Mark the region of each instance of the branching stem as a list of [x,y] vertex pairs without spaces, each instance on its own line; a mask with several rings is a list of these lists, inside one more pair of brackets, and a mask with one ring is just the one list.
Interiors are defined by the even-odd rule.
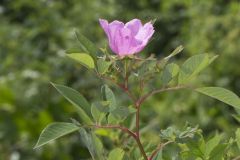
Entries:
[[148,158],[145,152],[139,137],[136,135],[137,134],[133,132],[127,128],[122,126],[116,125],[108,125],[104,126],[98,125],[87,125],[89,126],[85,126],[88,127],[100,128],[111,129],[118,129],[128,134],[135,139],[136,143],[137,143],[140,150],[145,160],[148,160]]
[[178,90],[179,89],[187,88],[187,86],[174,86],[176,87],[163,88],[155,89],[147,93],[141,97],[139,98],[137,103],[140,105],[148,98],[158,93],[166,91]]
[[[188,88],[185,86],[178,86],[166,88],[167,87],[156,89],[155,89],[138,98],[135,97],[129,89],[128,82],[128,67],[127,60],[125,60],[124,67],[124,82],[123,84],[119,83],[115,80],[110,77],[107,77],[102,75],[96,74],[102,79],[104,79],[109,81],[116,85],[124,91],[130,98],[134,104],[136,109],[136,128],[135,132],[134,132],[127,128],[119,125],[108,125],[104,126],[98,125],[92,125],[88,127],[102,128],[119,129],[124,132],[128,134],[129,134],[129,136],[133,137],[138,145],[139,148],[145,160],[152,160],[160,150],[162,150],[163,147],[170,143],[172,143],[172,141],[169,141],[163,144],[160,144],[152,154],[149,158],[147,156],[143,146],[140,139],[140,112],[141,104],[148,98],[158,93],[166,91],[176,90],[184,88]],[[141,88],[142,86],[144,84],[140,84]]]

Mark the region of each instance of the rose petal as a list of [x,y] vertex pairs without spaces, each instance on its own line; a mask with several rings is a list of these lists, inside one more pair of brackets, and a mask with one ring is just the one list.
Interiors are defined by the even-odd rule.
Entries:
[[154,30],[153,25],[149,22],[147,23],[141,28],[140,29],[136,36],[134,37],[139,41],[141,41],[141,45],[140,43],[136,48],[133,49],[135,49],[134,52],[137,53],[144,49],[144,48],[147,44],[149,40],[152,36],[154,34]]
[[134,36],[138,33],[139,30],[142,26],[142,24],[140,20],[138,19],[134,19],[130,21],[125,24],[125,27],[129,28]]
[[132,42],[134,38],[132,35],[132,34],[131,30],[125,27],[123,28],[118,32],[118,36],[116,40],[117,40],[116,43],[116,44],[118,47],[118,54],[122,56],[124,55],[128,55],[130,54],[130,50],[132,46]]
[[101,26],[107,35],[108,37],[109,33],[108,28],[109,25],[107,20],[103,19],[99,19],[99,22]]
[[109,24],[109,36],[108,36],[110,48],[114,51],[112,52],[118,53],[118,49],[117,51],[118,46],[116,44],[116,42],[115,42],[118,35],[117,36],[118,32],[117,34],[118,30],[119,30],[124,27],[124,24],[121,22],[117,21],[113,21],[113,22]]
[[139,29],[139,31],[135,37],[137,39],[141,41],[148,41],[151,36],[152,36],[154,32],[153,25],[149,22],[147,23],[143,26],[143,27]]

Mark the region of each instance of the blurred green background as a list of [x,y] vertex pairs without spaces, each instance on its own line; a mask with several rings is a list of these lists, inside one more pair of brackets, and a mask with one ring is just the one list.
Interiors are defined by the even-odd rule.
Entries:
[[[119,19],[125,22],[137,17],[145,22],[156,18],[155,27],[156,31],[152,40],[146,49],[144,54],[154,53],[159,57],[167,56],[174,48],[182,44],[185,48],[183,53],[175,59],[181,61],[192,55],[206,52],[220,55],[218,59],[201,75],[195,83],[207,86],[213,85],[229,88],[240,96],[240,70],[239,66],[240,56],[240,4],[239,0],[151,0],[33,0],[0,0],[0,7],[0,129],[0,160],[33,160],[37,159],[46,160],[58,159],[69,160],[87,159],[89,156],[87,151],[80,141],[79,134],[72,134],[40,149],[32,150],[42,129],[49,123],[55,121],[70,121],[70,117],[75,117],[74,108],[50,86],[49,81],[70,86],[78,90],[90,100],[100,99],[99,94],[101,83],[95,76],[89,73],[83,68],[70,60],[64,57],[65,50],[69,48],[75,48],[78,44],[74,36],[74,29],[78,30],[95,43],[99,47],[104,47],[108,44],[106,37],[98,23],[99,18],[111,20]],[[205,136],[211,135],[217,131],[225,133],[226,137],[232,136],[239,123],[231,116],[236,113],[231,107],[206,97],[188,91],[178,92],[155,96],[147,101],[143,108],[141,125],[149,127],[144,138],[158,136],[159,130],[168,126],[174,125],[180,128],[187,122],[195,125],[199,124]],[[118,90],[116,94],[121,94]]]

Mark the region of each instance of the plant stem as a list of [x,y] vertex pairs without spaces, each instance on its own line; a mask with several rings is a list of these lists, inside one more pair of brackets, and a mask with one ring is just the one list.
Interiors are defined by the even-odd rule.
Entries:
[[140,129],[140,106],[138,102],[136,102],[135,106],[137,111],[136,112],[136,134],[139,138],[140,136],[140,131],[139,133]]
[[155,89],[151,91],[139,98],[138,102],[140,106],[147,98],[148,98],[158,93],[166,91],[178,90],[179,89],[187,88],[187,86],[174,86],[176,87],[163,88]]
[[140,103],[139,105],[138,101],[136,101],[135,106],[137,110],[136,113],[136,128],[135,135],[136,135],[135,139],[138,144],[140,150],[145,160],[148,160],[148,158],[144,150],[144,148],[141,142],[140,137]]
[[134,103],[135,107],[137,111],[136,112],[136,130],[137,131],[133,132],[130,130],[128,128],[117,125],[109,125],[105,126],[95,125],[92,127],[101,128],[107,128],[118,129],[122,130],[122,131],[127,133],[134,138],[137,143],[140,150],[145,160],[148,160],[148,158],[144,150],[144,148],[141,142],[140,137],[140,131],[139,133],[140,127],[140,113],[141,97],[140,100],[136,98],[135,97],[129,90],[128,85],[128,67],[127,60],[125,60],[124,67],[124,84],[121,84],[117,82],[113,79],[109,77],[105,77],[101,75],[98,74],[99,77],[103,79],[105,79],[111,81],[112,83],[116,85],[124,91],[130,98]]
[[134,103],[136,100],[135,96],[129,91],[128,87],[124,86],[126,85],[124,84],[125,85],[119,84],[116,85],[123,90],[129,97]]
[[148,160],[148,158],[145,152],[142,144],[139,137],[136,137],[135,139],[143,156],[145,160]]
[[136,113],[136,140],[142,153],[142,154],[146,160],[152,160],[153,158],[158,152],[160,150],[166,145],[169,143],[171,143],[171,141],[168,142],[164,144],[162,144],[159,146],[157,148],[152,154],[149,159],[148,157],[147,157],[141,142],[140,139],[140,131],[139,133],[140,127],[140,108],[142,103],[149,97],[155,94],[165,91],[175,90],[183,88],[186,88],[186,86],[175,86],[177,87],[166,88],[162,88],[153,90],[139,98],[135,103],[135,106],[137,110]]
[[137,111],[136,112],[136,130],[137,131],[133,132],[130,130],[128,128],[117,125],[108,125],[106,126],[94,125],[91,127],[100,128],[104,128],[119,129],[133,137],[137,143],[140,150],[145,160],[152,160],[157,153],[166,145],[172,142],[170,140],[169,142],[159,145],[157,148],[152,154],[150,157],[151,158],[148,158],[145,151],[140,139],[140,108],[142,103],[149,97],[161,92],[167,91],[176,90],[184,88],[188,88],[185,86],[179,86],[167,88],[161,88],[153,90],[144,95],[137,99],[133,96],[133,94],[129,91],[128,84],[128,76],[129,75],[125,74],[124,84],[120,84],[118,83],[114,80],[109,77],[105,77],[100,75],[98,75],[100,78],[105,79],[110,81],[114,84],[116,85],[124,91],[130,98],[134,103]]
[[164,149],[162,148],[169,144],[173,142],[174,141],[169,141],[163,144],[160,144],[156,149],[156,151],[155,149],[151,155],[148,160],[152,160],[160,150]]
[[137,143],[138,146],[145,160],[148,160],[148,158],[145,152],[139,137],[135,134],[137,133],[135,133],[128,129],[128,128],[117,125],[108,125],[104,126],[96,125],[88,125],[90,126],[86,126],[89,127],[101,128],[112,129],[119,129],[126,133],[127,133],[134,138]]
[[128,88],[128,61],[126,58],[124,61],[124,84],[125,88]]
[[[136,110],[137,108],[136,115],[136,130],[134,138],[135,139],[142,154],[145,160],[148,160],[148,158],[144,150],[144,148],[141,142],[140,137],[140,131],[139,133],[140,127],[140,104],[138,104],[138,102],[136,98],[134,98],[130,93],[129,96],[130,96],[133,101],[134,99]],[[125,63],[125,72],[124,83],[124,87],[126,91],[124,92],[131,93],[129,92],[128,83],[128,77],[129,79],[128,71],[129,67],[128,69],[128,61],[126,58]]]

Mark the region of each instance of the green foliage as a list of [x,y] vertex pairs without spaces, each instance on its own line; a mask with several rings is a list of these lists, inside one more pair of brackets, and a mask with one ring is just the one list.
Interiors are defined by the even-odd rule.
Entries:
[[52,84],[68,101],[74,105],[80,117],[85,123],[90,124],[92,123],[92,121],[90,117],[91,115],[90,109],[90,105],[84,97],[79,93],[73,89],[70,88],[62,85],[54,84],[52,82]]
[[95,68],[94,61],[90,55],[83,53],[70,53],[72,54],[67,54],[67,56],[75,60],[80,63],[86,67],[90,69],[94,69]]
[[169,127],[166,129],[161,131],[160,135],[161,139],[168,140],[168,141],[177,142],[182,139],[188,138],[192,138],[198,133],[199,135],[200,131],[198,128],[198,126],[194,127],[191,127],[187,125],[182,129],[184,130],[179,130],[174,127]]
[[240,107],[240,98],[234,93],[233,92],[223,88],[219,87],[204,87],[200,88],[197,88],[196,91],[211,97],[221,101],[227,104],[237,108],[239,109]]
[[[148,157],[140,140],[139,125],[140,121],[139,117],[140,111],[140,105],[145,101],[148,96],[151,96],[157,93],[174,89],[180,89],[185,87],[179,86],[173,86],[176,88],[172,88],[168,84],[172,79],[178,75],[178,83],[182,84],[182,83],[190,80],[195,76],[214,60],[217,56],[211,57],[205,53],[191,57],[185,61],[180,68],[176,64],[165,61],[165,67],[162,69],[157,68],[157,63],[161,63],[161,61],[157,62],[154,58],[154,61],[148,59],[141,59],[142,63],[138,64],[136,68],[128,65],[128,61],[131,61],[139,57],[129,57],[121,58],[120,61],[124,62],[124,65],[115,62],[120,60],[118,58],[111,60],[117,67],[115,68],[123,68],[120,71],[123,76],[124,82],[124,87],[117,81],[113,81],[111,82],[123,89],[132,101],[135,108],[129,107],[122,107],[118,104],[114,92],[106,84],[101,88],[102,96],[102,101],[95,102],[90,106],[85,98],[75,90],[65,86],[53,84],[54,87],[70,102],[78,109],[80,117],[83,121],[83,128],[74,128],[68,132],[64,128],[48,127],[40,136],[37,147],[47,143],[51,140],[74,131],[79,130],[83,142],[88,149],[93,159],[104,159],[103,146],[100,140],[90,129],[83,129],[86,128],[97,128],[119,129],[122,131],[127,133],[135,139],[141,152],[141,154],[134,151],[129,152],[127,157],[141,157],[145,159],[163,159],[163,156],[167,157],[163,151],[163,147],[170,143],[179,144],[181,152],[176,152],[176,156],[182,157],[184,159],[223,159],[225,156],[225,152],[228,145],[227,143],[219,144],[223,136],[216,135],[206,142],[197,126],[193,128],[186,125],[183,131],[181,131],[173,127],[169,127],[165,130],[161,131],[160,136],[161,140],[167,141],[159,145],[149,158]],[[142,80],[147,80],[143,75],[151,76],[151,78],[158,77],[158,74],[151,74],[154,73],[161,73],[161,83],[163,86],[158,90],[148,91],[145,95],[141,96],[135,100],[135,96],[128,86],[130,82],[128,75],[133,72],[142,73],[139,79],[133,79],[134,83],[143,84]],[[222,101],[235,107],[239,99],[234,93],[225,89],[218,87],[202,87],[195,90],[199,92]],[[133,113],[136,114],[136,127],[137,131],[133,132],[128,128],[121,126],[126,118]],[[118,155],[118,158],[123,159],[124,154],[123,150],[117,148],[110,152],[108,159],[112,159]],[[86,68],[92,69],[85,59],[79,58],[79,53],[77,56],[77,60],[89,67]],[[61,129],[63,134],[55,134]],[[94,125],[92,125],[92,121],[90,117],[93,117]],[[76,60],[76,55],[70,57]],[[108,60],[100,59],[102,63]],[[108,80],[112,77],[104,77]],[[104,74],[108,68],[103,70]],[[236,132],[236,136],[238,139],[238,132]],[[117,80],[121,80],[121,78],[117,78]],[[175,52],[172,56],[177,54]],[[74,120],[77,124],[79,123],[75,120]],[[186,140],[190,138],[190,141]],[[94,65],[93,59],[92,64]]]
[[188,82],[186,81],[191,81],[191,79],[199,73],[213,61],[216,57],[210,57],[209,55],[205,54],[199,54],[201,55],[196,55],[191,57],[184,62],[180,69],[178,80],[179,85],[180,84]]
[[239,151],[240,149],[240,129],[237,129],[235,135],[236,133],[236,140]]
[[103,95],[103,99],[109,102],[110,103],[109,105],[110,111],[112,111],[116,109],[117,108],[117,104],[115,96],[112,90],[106,85],[105,84],[102,88]]
[[91,112],[94,119],[97,124],[101,124],[101,122],[106,120],[106,117],[109,124],[117,124],[117,122],[122,122],[130,115],[136,112],[136,111],[132,106],[128,107],[122,106],[118,106],[116,101],[115,96],[112,90],[106,85],[105,84],[102,88],[103,100],[105,101],[97,102],[93,103],[91,107]]
[[166,57],[165,56],[165,60],[168,60],[173,57],[180,53],[183,49],[184,49],[182,45],[179,46],[175,49],[174,50],[171,54]]
[[126,118],[131,114],[136,112],[136,110],[130,106],[131,107],[119,107],[115,109],[110,112],[110,116],[111,114],[116,120],[121,121],[125,120],[125,118]]
[[153,160],[162,160],[163,159],[162,156],[162,151],[159,151],[156,156],[155,156]]
[[75,34],[80,45],[81,49],[87,53],[89,53],[95,60],[96,58],[96,57],[99,53],[99,52],[95,45],[83,35],[81,33],[77,32],[75,32]]
[[112,64],[109,60],[109,62],[102,59],[100,59],[97,61],[97,65],[98,71],[100,74],[105,74],[108,70],[111,64]]
[[50,142],[63,136],[71,133],[76,131],[80,129],[81,128],[75,125],[76,124],[60,122],[56,122],[56,123],[49,124],[42,132],[37,143],[34,148],[38,148]]
[[[172,63],[164,62],[165,67],[161,69],[157,64],[162,62],[151,58],[141,59],[142,62],[135,67],[127,64],[132,61],[139,58],[137,56],[112,59],[112,63],[118,68],[120,68],[120,73],[119,77],[123,76],[124,85],[121,84],[121,78],[117,78],[117,82],[111,79],[111,73],[106,75],[106,80],[110,79],[113,84],[117,85],[120,89],[124,90],[132,101],[135,108],[129,107],[121,107],[117,101],[115,95],[112,89],[105,84],[101,89],[102,97],[103,101],[99,101],[92,103],[91,107],[85,98],[78,92],[68,87],[60,85],[54,84],[53,85],[66,99],[76,107],[82,120],[82,128],[77,127],[72,129],[67,132],[65,126],[49,127],[43,131],[36,146],[40,146],[47,143],[51,140],[75,131],[79,130],[83,142],[94,160],[100,159],[104,159],[103,146],[100,140],[90,128],[97,128],[119,129],[122,131],[127,133],[135,139],[138,145],[141,154],[130,150],[127,157],[135,157],[147,159],[163,159],[163,156],[168,157],[163,151],[163,147],[170,143],[179,144],[181,152],[176,152],[176,156],[181,157],[184,159],[208,159],[212,160],[217,159],[223,159],[225,156],[225,152],[228,145],[227,143],[219,144],[223,136],[216,135],[206,142],[197,126],[193,128],[186,125],[183,131],[181,131],[173,127],[169,127],[165,130],[161,131],[160,136],[161,141],[168,141],[162,144],[148,157],[140,140],[139,126],[140,120],[140,107],[147,97],[152,96],[157,93],[171,90],[184,88],[182,84],[196,76],[217,57],[210,57],[206,54],[199,54],[191,57],[183,63],[180,68],[176,64]],[[195,90],[204,94],[224,102],[237,108],[239,98],[232,92],[219,87],[202,87]],[[143,88],[147,80],[157,77],[160,72],[162,88],[146,92]],[[83,58],[90,57],[88,54],[70,54],[70,57],[86,66],[91,70],[94,66],[93,58],[89,61]],[[132,114],[134,113],[136,117],[135,121],[136,125],[136,132],[134,132],[122,125],[124,124],[124,120]],[[135,99],[135,95],[129,87],[129,83],[139,83],[144,94]],[[112,159],[118,155],[120,159],[123,159],[124,153],[122,149],[115,149],[109,153],[108,159]],[[169,83],[169,82],[178,75],[178,85],[174,84],[173,89]],[[129,79],[128,74],[132,74],[132,72],[140,74],[137,75],[138,79]],[[99,60],[103,62],[108,60],[99,58],[97,65],[99,70]],[[106,65],[106,69],[102,69],[102,73],[105,73],[108,69],[109,65]],[[59,130],[63,134],[56,134]],[[89,117],[93,117],[94,122],[92,125],[92,119]],[[175,51],[170,57],[176,55]],[[77,124],[79,123],[75,120],[74,120]],[[192,140],[185,140],[189,138]]]
[[218,135],[216,135],[207,141],[205,141],[201,136],[200,139],[198,141],[194,141],[187,143],[187,150],[183,152],[184,159],[185,158],[204,159],[215,160],[219,159],[224,159],[225,155],[226,155],[225,152],[227,145],[228,144],[221,144],[220,141],[222,140],[222,136]]
[[97,124],[101,124],[101,123],[104,119],[105,118],[107,113],[109,109],[108,108],[108,103],[106,102],[99,102],[97,103],[93,103],[91,107],[91,113],[94,119]]
[[103,157],[103,147],[101,142],[97,136],[95,135],[90,131],[84,130],[86,129],[81,128],[79,132],[80,132],[80,135],[82,140],[84,144],[88,149],[88,151],[89,151],[91,155],[93,160],[105,159]]
[[110,152],[107,160],[122,160],[124,156],[124,151],[120,148],[116,148]]
[[167,65],[166,66],[163,71],[162,73],[161,80],[164,86],[165,85],[166,85],[178,74],[179,70],[179,66],[177,64],[171,63]]
[[206,154],[203,156],[207,157],[209,156],[211,157],[217,154],[210,153],[215,149],[216,151],[216,148],[219,144],[222,138],[222,136],[220,135],[215,135],[215,136],[206,142],[206,148],[204,153]]

